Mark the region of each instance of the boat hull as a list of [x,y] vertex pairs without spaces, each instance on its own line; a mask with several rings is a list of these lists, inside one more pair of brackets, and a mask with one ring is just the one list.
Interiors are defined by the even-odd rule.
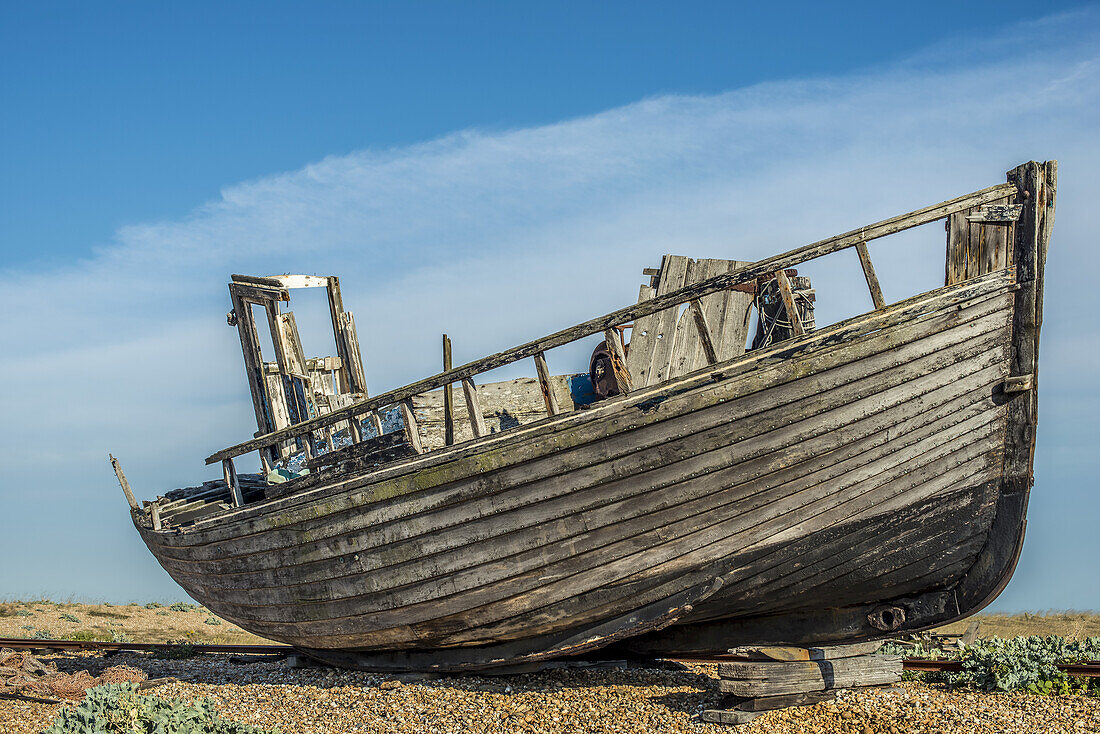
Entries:
[[[808,335],[596,406],[401,462],[367,474],[332,478],[288,497],[256,503],[177,531],[137,527],[162,566],[197,600],[245,629],[341,664],[374,669],[460,670],[519,664],[604,648],[644,654],[720,651],[740,642],[804,643],[863,639],[927,626],[970,614],[996,592],[1013,566],[1027,501],[1005,490],[1006,445],[1013,429],[1013,395],[1003,392],[1019,339],[1016,274],[1006,269],[920,296]],[[990,559],[993,540],[1005,547]]]

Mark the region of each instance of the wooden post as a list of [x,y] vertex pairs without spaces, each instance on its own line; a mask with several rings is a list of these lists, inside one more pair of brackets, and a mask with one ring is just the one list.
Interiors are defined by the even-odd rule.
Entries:
[[269,456],[271,452],[268,448],[262,448],[258,451],[260,458],[262,471],[265,478],[272,472],[272,465]]
[[369,417],[372,425],[375,430],[377,436],[381,436],[383,433],[383,428],[380,417],[378,415],[377,411],[370,411]]
[[118,481],[123,491],[128,503],[133,510],[137,510],[139,507],[128,481],[125,476],[117,459],[113,455],[109,454],[110,461]]
[[149,505],[152,526],[154,530],[159,531],[163,528],[160,515],[159,506],[155,501]]
[[349,437],[353,443],[358,444],[363,440],[362,430],[359,418],[355,415],[351,415],[348,420],[349,430]]
[[778,270],[775,274],[786,313],[790,322],[794,336],[802,336],[805,332],[801,320],[800,314],[795,303],[791,284],[784,270]]
[[861,241],[855,246],[857,251],[874,306],[876,310],[885,308],[886,303],[878,280],[871,261],[866,243]]
[[624,395],[628,393],[633,389],[630,375],[626,367],[626,359],[620,332],[614,328],[604,330],[605,342],[609,352],[612,368],[620,393]]
[[223,476],[232,498],[232,502],[235,507],[242,507],[244,502],[237,475],[232,458],[228,458],[222,461],[223,469]]
[[466,404],[470,418],[473,434],[475,438],[480,438],[488,433],[481,410],[475,384],[471,378],[466,378],[462,380],[462,385]]
[[417,453],[423,453],[422,445],[420,440],[419,431],[414,412],[411,398],[410,398],[399,403],[399,408],[404,422],[406,434],[410,444]]
[[700,300],[696,298],[691,300],[689,307],[691,309],[700,339],[700,342],[708,365],[715,365],[718,361],[718,356],[711,331],[709,326]]
[[[454,420],[453,387],[449,382],[443,387],[444,393],[444,445],[449,446],[454,444]],[[451,341],[447,334],[443,334],[443,368],[445,372],[452,369],[452,362]]]
[[561,412],[556,396],[553,391],[550,375],[547,363],[543,351],[534,355],[537,376],[539,381],[541,390],[547,410],[549,416],[553,416],[557,415]]

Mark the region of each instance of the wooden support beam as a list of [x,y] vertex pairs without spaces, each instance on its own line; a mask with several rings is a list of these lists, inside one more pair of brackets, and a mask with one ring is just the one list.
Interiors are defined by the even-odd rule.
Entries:
[[775,273],[784,307],[791,325],[794,336],[802,336],[805,332],[801,320],[800,313],[795,302],[791,283],[784,270],[778,270]]
[[401,413],[409,443],[418,454],[423,453],[423,449],[419,434],[419,430],[413,409],[412,400],[410,398],[399,403],[399,409]]
[[633,388],[631,378],[626,366],[625,351],[623,347],[621,332],[614,328],[610,328],[604,331],[605,341],[609,352],[612,368],[620,393],[624,395],[630,392]]
[[489,434],[482,414],[475,384],[471,378],[463,378],[462,384],[465,400],[471,423],[473,434],[476,439]]
[[876,310],[885,308],[886,303],[870,257],[867,246],[865,242],[861,242],[856,244],[855,248],[857,251],[865,278],[870,291],[871,297]]
[[243,496],[239,484],[238,476],[236,472],[232,458],[228,458],[222,461],[223,469],[223,477],[231,495],[232,501],[234,507],[242,507],[244,504]]
[[718,363],[718,356],[713,337],[712,332],[706,318],[700,299],[692,299],[689,304],[699,336],[704,355],[708,365],[712,365]]
[[[444,394],[444,445],[449,446],[454,445],[454,413],[453,386],[450,382],[443,386]],[[442,338],[443,358],[443,371],[448,373],[452,368],[452,358],[451,341],[447,334],[443,334]]]
[[123,491],[128,503],[133,510],[137,510],[139,506],[133,493],[129,483],[124,474],[118,461],[113,455],[109,454],[111,464],[117,479]]
[[369,414],[369,418],[377,436],[383,435],[383,428],[382,423],[377,411],[371,411]]
[[938,220],[952,214],[1002,199],[1016,192],[1014,184],[999,184],[813,243],[615,311],[527,343],[401,387],[379,396],[368,398],[329,414],[312,419],[304,424],[281,429],[218,451],[207,458],[205,463],[212,464],[228,456],[237,456],[262,447],[270,446],[300,433],[304,430],[344,420],[350,413],[359,413],[397,403],[410,397],[517,361],[637,319],[707,295],[752,282],[761,276],[866,242]]
[[547,409],[548,415],[553,416],[560,414],[560,408],[550,380],[550,374],[546,360],[543,352],[539,352],[534,357],[536,372],[545,404]]
[[363,434],[359,417],[354,415],[349,417],[348,423],[349,425],[349,437],[354,444],[360,443],[363,439]]
[[149,506],[151,520],[153,529],[159,532],[162,528],[162,521],[160,515],[160,510],[159,506],[156,502],[152,502]]

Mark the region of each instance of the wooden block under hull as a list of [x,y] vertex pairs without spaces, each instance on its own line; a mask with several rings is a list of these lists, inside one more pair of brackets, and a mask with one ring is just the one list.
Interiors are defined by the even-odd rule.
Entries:
[[902,658],[894,656],[863,655],[832,660],[783,662],[777,661],[741,661],[720,663],[719,670],[721,691],[745,697],[766,697],[854,687],[861,687],[892,684],[900,681],[902,673]]

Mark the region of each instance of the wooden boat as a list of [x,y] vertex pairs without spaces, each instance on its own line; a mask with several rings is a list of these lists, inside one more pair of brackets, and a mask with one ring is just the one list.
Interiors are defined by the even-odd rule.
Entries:
[[[224,480],[138,505],[119,470],[138,532],[162,566],[191,596],[245,629],[295,646],[322,660],[365,669],[458,671],[517,666],[577,654],[656,655],[722,652],[735,645],[850,643],[938,625],[972,614],[993,600],[1008,582],[1020,551],[1033,466],[1044,263],[1054,215],[1056,164],[1032,162],[1011,170],[1003,183],[753,263],[728,265],[646,291],[638,304],[372,398],[366,395],[350,315],[344,313],[335,280],[300,277],[236,278],[231,288],[262,435],[211,455],[207,464],[222,462]],[[866,243],[935,220],[947,220],[946,285],[892,304],[884,300]],[[807,329],[788,267],[847,248],[857,249],[875,309],[831,326]],[[256,345],[251,305],[260,304],[278,323],[285,288],[328,285],[339,359],[305,364],[293,333],[272,326],[278,365],[264,364]],[[561,378],[550,377],[544,352],[591,335],[604,335],[603,362],[620,394],[572,407]],[[472,381],[478,374],[524,359],[534,359],[544,413],[525,423],[480,405],[490,392]],[[726,339],[731,307],[772,281],[786,311],[789,336],[749,350]],[[432,444],[423,431],[424,395],[442,396],[446,437]],[[325,407],[299,400],[311,370],[336,375]],[[238,476],[233,459],[258,450],[264,473]],[[276,421],[270,405],[280,379],[285,400],[300,405]],[[449,395],[457,382],[466,401],[465,437],[453,435],[463,419]],[[280,470],[298,450],[311,473]],[[634,331],[625,350],[619,327],[630,323]],[[330,442],[342,430],[352,440],[344,449]],[[690,349],[677,351],[676,340],[691,332]],[[664,279],[671,267],[646,272]],[[690,354],[670,369],[673,354]]]

